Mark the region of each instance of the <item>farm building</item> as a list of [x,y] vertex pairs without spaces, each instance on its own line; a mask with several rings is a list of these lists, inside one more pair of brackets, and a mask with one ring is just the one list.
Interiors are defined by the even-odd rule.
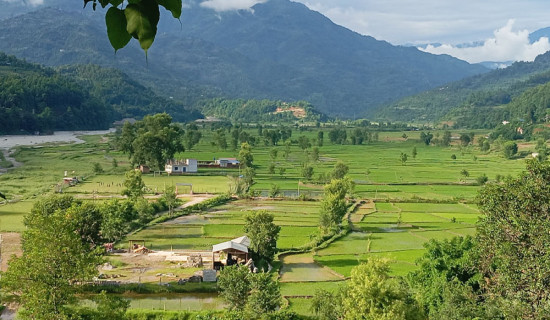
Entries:
[[195,159],[186,159],[184,160],[170,160],[166,163],[165,167],[165,171],[169,175],[173,174],[194,173],[198,172],[198,161]]
[[217,269],[223,265],[227,266],[239,263],[243,264],[247,262],[249,257],[248,252],[248,247],[250,244],[250,240],[247,236],[243,236],[238,238],[228,241],[214,245],[213,244],[212,255],[219,254],[220,258],[219,264],[217,264],[215,260],[214,267]]
[[216,160],[215,161],[216,165],[218,165],[221,167],[235,167],[239,165],[241,163],[235,158],[220,158]]

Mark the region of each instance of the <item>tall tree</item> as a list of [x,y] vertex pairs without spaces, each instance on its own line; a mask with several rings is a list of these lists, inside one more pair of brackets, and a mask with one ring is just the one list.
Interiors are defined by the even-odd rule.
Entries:
[[490,297],[501,297],[506,300],[506,304],[519,309],[523,319],[544,319],[550,311],[550,292],[547,287],[550,282],[550,250],[548,246],[550,242],[550,214],[550,164],[531,159],[527,161],[527,171],[512,179],[508,179],[499,184],[487,184],[481,191],[479,197],[479,205],[483,215],[478,227],[478,239],[482,271],[488,278],[486,287]]
[[130,198],[135,199],[143,196],[145,187],[142,177],[141,171],[137,170],[128,170],[125,175],[125,179],[123,183],[124,187],[122,194],[127,196]]
[[369,258],[367,262],[352,269],[351,278],[343,292],[342,303],[342,319],[386,319],[403,320],[424,319],[422,312],[415,300],[413,299],[408,286],[397,278],[393,278],[389,276],[389,265],[387,261],[381,260],[374,258]]
[[252,167],[253,157],[251,147],[247,142],[241,144],[241,148],[238,155],[238,159],[240,163],[241,167],[245,168],[250,167]]
[[139,121],[132,125],[126,122],[117,140],[119,148],[124,152],[128,154],[132,164],[137,165],[144,164],[159,170],[163,170],[166,161],[173,158],[176,153],[184,151],[183,141],[184,133],[183,129],[177,125],[172,123],[172,119],[170,115],[163,113],[144,117],[142,121]]
[[250,239],[250,248],[256,256],[269,262],[271,262],[277,250],[276,246],[279,235],[280,227],[274,224],[274,216],[266,211],[256,211],[245,216],[245,222],[244,231]]
[[[66,319],[69,313],[68,307],[76,301],[75,294],[79,288],[78,284],[83,281],[87,281],[97,274],[96,266],[100,263],[100,256],[93,250],[94,246],[79,234],[81,220],[78,216],[81,211],[79,202],[74,202],[68,198],[56,198],[38,202],[25,221],[27,229],[22,236],[22,245],[23,253],[21,257],[15,257],[10,260],[8,271],[2,276],[2,284],[4,289],[18,296],[23,308],[19,314],[22,319],[35,319],[39,320]],[[73,203],[67,208],[69,202]]]

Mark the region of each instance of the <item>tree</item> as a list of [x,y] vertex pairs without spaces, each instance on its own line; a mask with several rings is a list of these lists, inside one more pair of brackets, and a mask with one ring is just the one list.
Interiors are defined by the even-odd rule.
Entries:
[[230,310],[246,311],[249,316],[246,317],[252,319],[256,319],[258,314],[264,314],[272,312],[278,309],[281,303],[281,296],[278,283],[273,278],[272,274],[263,272],[254,274],[245,266],[234,265],[223,268],[220,272],[218,283],[221,297],[226,301]]
[[270,163],[268,167],[268,172],[269,174],[273,174],[275,173],[275,169],[276,167],[275,163]]
[[445,131],[442,138],[441,142],[442,146],[446,147],[450,145],[451,141],[451,136],[452,136],[450,131]]
[[93,297],[93,300],[97,306],[97,311],[102,319],[117,320],[126,320],[126,312],[130,305],[130,301],[121,297],[112,294],[108,294],[104,291],[101,291],[101,293]]
[[344,163],[342,161],[338,161],[334,166],[334,167],[331,173],[331,177],[334,179],[343,179],[349,171],[349,167]]
[[315,146],[317,147],[313,147],[312,150],[311,156],[311,160],[315,162],[319,161],[319,147]]
[[317,289],[311,301],[311,305],[310,310],[321,320],[327,320],[340,319],[342,313],[341,308],[342,300],[341,302],[342,295],[340,291],[335,293],[327,291],[323,289]]
[[486,174],[481,174],[483,175],[478,176],[476,179],[477,184],[479,185],[483,185],[487,183],[489,179]]
[[97,175],[98,175],[104,172],[104,171],[100,163],[94,163],[93,166],[93,173]]
[[212,144],[216,146],[220,149],[222,150],[226,150],[228,146],[226,137],[225,132],[223,128],[219,128],[214,132]]
[[165,188],[162,198],[168,207],[169,211],[169,215],[172,216],[174,208],[178,205],[179,201],[176,194],[174,186],[169,186]]
[[505,143],[503,149],[503,154],[506,159],[511,159],[516,153],[517,155],[518,148],[516,143],[512,141],[509,141]]
[[420,136],[420,140],[426,144],[426,145],[430,145],[431,141],[433,137],[433,134],[429,132],[428,133],[422,132],[421,132]]
[[312,166],[309,163],[305,162],[307,163],[303,163],[301,170],[301,174],[303,178],[309,181],[310,180],[311,180],[314,174],[314,170]]
[[311,143],[309,139],[305,135],[304,137],[303,135],[298,138],[298,146],[303,150],[307,149],[311,147]]
[[547,283],[550,283],[550,251],[547,244],[550,243],[550,219],[548,213],[548,204],[550,200],[550,165],[533,159],[526,162],[526,170],[516,178],[506,179],[503,183],[486,185],[481,191],[477,199],[483,215],[478,225],[478,240],[480,255],[480,268],[488,280],[485,286],[489,297],[503,297],[505,305],[515,306],[521,314],[523,319],[543,319],[548,315],[550,302],[550,292],[547,288]]
[[270,151],[270,159],[273,161],[275,161],[277,157],[278,153],[278,150],[275,148],[271,148]]
[[136,199],[143,196],[145,187],[142,177],[141,171],[137,170],[131,170],[126,172],[125,177],[123,184],[125,188],[122,192],[122,195],[125,195],[132,199]]
[[[78,290],[78,283],[91,280],[93,276],[97,274],[96,266],[100,263],[100,256],[94,251],[95,247],[75,231],[82,227],[77,225],[83,220],[77,217],[79,203],[69,198],[59,198],[55,197],[35,204],[31,213],[25,220],[26,229],[22,236],[22,244],[23,254],[19,257],[14,257],[10,260],[8,271],[2,276],[2,285],[4,289],[19,297],[19,301],[23,307],[18,316],[24,319],[51,320],[67,318],[69,311],[68,307],[76,301],[75,294]],[[71,203],[70,208],[66,207],[67,203]]]
[[352,180],[348,177],[343,179],[332,180],[329,184],[325,185],[323,199],[321,203],[320,216],[320,227],[323,234],[329,234],[337,229],[346,213],[348,205],[346,200],[346,196],[352,193],[354,185]]
[[184,135],[183,138],[185,149],[190,150],[197,144],[199,143],[202,136],[201,132],[198,131],[198,127],[194,124],[189,124],[191,125],[188,125]]
[[389,262],[375,258],[369,258],[367,262],[352,269],[351,278],[347,284],[343,292],[341,312],[342,310],[342,319],[388,319],[403,320],[424,319],[423,314],[419,306],[413,298],[407,285],[398,279],[389,276]]
[[232,266],[228,266],[222,269],[219,276],[217,284],[220,290],[220,294],[223,300],[227,303],[230,310],[243,310],[246,305],[251,286],[249,279],[250,270],[245,266],[234,265]]
[[266,211],[257,211],[247,214],[245,217],[245,222],[244,231],[250,239],[250,248],[255,255],[261,259],[271,262],[277,250],[276,246],[278,237],[279,237],[280,227],[274,224],[274,216]]
[[278,185],[274,184],[272,184],[269,192],[269,196],[272,198],[273,198],[280,194],[280,187]]
[[[471,236],[465,237],[456,237],[439,241],[433,239],[424,244],[426,251],[417,261],[418,269],[409,274],[408,281],[411,287],[416,293],[417,299],[423,307],[426,314],[432,319],[436,318],[445,319],[441,314],[443,309],[448,309],[445,304],[455,303],[455,312],[461,304],[476,312],[478,308],[472,308],[472,300],[464,299],[460,304],[445,293],[451,292],[462,291],[464,296],[469,296],[465,292],[480,294],[480,288],[479,281],[481,277],[476,267],[477,256],[476,251],[476,243]],[[477,301],[474,297],[473,304]]]
[[469,173],[468,170],[464,169],[462,169],[460,173],[464,178],[465,178],[469,177]]
[[282,299],[278,282],[273,279],[273,274],[261,272],[254,274],[249,274],[250,282],[250,291],[246,308],[250,312],[256,315],[259,314],[264,314],[272,312],[276,310],[280,307]]
[[413,147],[412,154],[413,159],[416,159],[417,153],[417,148],[415,147]]
[[122,201],[118,199],[114,199],[105,203],[101,207],[102,219],[101,234],[106,240],[113,242],[122,238],[130,229],[130,222],[137,218],[137,213],[134,209],[133,204],[133,200],[139,203],[138,199]]
[[241,144],[241,148],[239,152],[238,159],[240,163],[241,166],[245,168],[250,167],[252,167],[253,157],[251,150],[251,148],[249,144],[245,142]]
[[400,158],[402,165],[406,165],[404,164],[406,163],[408,159],[408,155],[405,153],[401,153],[400,156]]
[[174,0],[170,1],[158,0],[143,0],[139,2],[131,2],[122,8],[118,8],[124,3],[119,0],[84,0],[84,7],[91,1],[93,10],[95,10],[98,2],[103,8],[110,6],[105,15],[105,19],[107,27],[107,34],[112,47],[116,51],[124,47],[128,44],[132,37],[138,40],[142,49],[147,53],[155,39],[157,31],[157,27],[160,17],[160,5],[170,12],[175,19],[180,19],[182,8],[182,0]]
[[467,146],[472,142],[471,137],[469,134],[463,133],[460,136],[461,145],[463,146]]
[[173,158],[176,153],[184,151],[183,140],[184,131],[177,125],[172,123],[172,117],[165,113],[146,116],[142,120],[132,124],[126,122],[123,127],[121,133],[117,137],[117,144],[120,150],[128,154],[131,161],[132,165],[140,165],[144,164],[162,171],[167,160]]
[[317,144],[319,147],[323,146],[324,138],[324,132],[322,131],[318,131],[317,134]]

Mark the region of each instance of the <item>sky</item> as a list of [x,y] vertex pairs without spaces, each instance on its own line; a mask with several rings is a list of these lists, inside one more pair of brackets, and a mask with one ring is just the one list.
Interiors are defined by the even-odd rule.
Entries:
[[[531,61],[538,55],[550,50],[550,42],[545,37],[536,43],[529,44],[528,34],[544,27],[550,27],[550,0],[422,0],[418,1],[406,0],[293,0],[303,3],[311,9],[319,12],[330,18],[334,23],[344,26],[363,35],[369,35],[379,40],[384,40],[396,45],[410,45],[441,44],[440,46],[428,46],[423,50],[436,54],[448,54],[472,63],[487,61]],[[219,11],[245,9],[265,0],[205,0],[202,5]],[[474,42],[482,42],[476,47],[465,48],[459,45]]]

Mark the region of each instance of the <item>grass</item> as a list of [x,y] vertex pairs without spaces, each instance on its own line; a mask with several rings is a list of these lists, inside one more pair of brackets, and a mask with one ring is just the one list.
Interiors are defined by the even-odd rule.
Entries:
[[[298,192],[318,198],[322,198],[322,185],[302,179],[300,171],[303,162],[309,161],[314,169],[314,181],[321,174],[329,175],[336,161],[342,161],[349,166],[349,175],[356,182],[355,193],[356,198],[376,201],[356,213],[353,232],[315,252],[290,256],[282,260],[283,280],[289,281],[280,284],[282,294],[288,298],[290,310],[306,315],[311,315],[309,308],[311,301],[300,297],[312,296],[317,289],[335,290],[346,282],[325,281],[338,279],[328,268],[348,278],[353,267],[373,257],[387,258],[390,262],[390,273],[395,276],[405,275],[418,267],[413,262],[424,253],[423,244],[430,239],[445,239],[459,235],[471,235],[475,233],[475,224],[480,215],[474,200],[481,187],[474,185],[476,178],[485,173],[492,181],[503,172],[514,175],[524,169],[523,161],[503,159],[498,152],[482,153],[475,147],[461,148],[455,145],[449,147],[427,146],[418,142],[419,132],[407,132],[408,140],[401,138],[402,132],[381,132],[379,141],[363,145],[333,145],[326,139],[320,150],[320,161],[313,161],[295,145],[291,145],[289,157],[283,157],[285,147],[280,142],[278,146],[265,146],[262,139],[252,149],[256,174],[253,190],[266,192],[274,184],[287,194],[297,197]],[[25,165],[0,176],[1,191],[11,199],[25,200],[0,206],[0,231],[24,231],[23,217],[40,197],[51,195],[67,170],[68,175],[83,177],[83,182],[75,187],[65,188],[63,192],[77,196],[89,196],[94,193],[107,196],[120,194],[125,171],[130,170],[126,155],[109,149],[108,142],[112,137],[100,136],[86,136],[84,144],[56,144],[18,148],[14,154],[15,159]],[[274,214],[276,224],[282,227],[277,247],[282,250],[302,247],[317,236],[320,205],[318,201],[260,200],[239,200],[220,206],[191,219],[184,217],[149,227],[129,236],[133,239],[145,239],[146,245],[154,250],[186,249],[193,250],[211,250],[211,245],[243,235],[244,218],[247,213],[257,210],[265,210]],[[163,191],[164,187],[178,183],[193,183],[193,192],[223,193],[228,191],[229,179],[225,176],[239,174],[238,169],[205,169],[202,176],[161,176],[145,175],[144,180],[151,194]],[[197,297],[188,302],[182,297],[171,299],[158,295],[153,297],[132,297],[132,308],[149,309],[183,310],[220,309],[219,300],[200,301]],[[212,132],[202,129],[204,138],[193,148],[175,157],[205,160],[222,157],[236,157],[239,150],[218,150],[210,144]],[[400,163],[401,152],[410,154],[415,146],[418,152],[416,159],[409,158],[405,166]],[[318,133],[314,129],[294,133],[292,139],[302,135],[312,138]],[[93,175],[93,163],[99,163],[106,172],[101,175]],[[269,154],[272,147],[278,150],[278,157],[272,161]],[[275,163],[277,174],[268,174],[269,163]],[[168,273],[174,270],[169,263],[158,267]],[[459,172],[466,168],[471,176],[465,179]],[[122,272],[129,266],[120,265],[113,273]],[[183,277],[193,271],[184,269],[179,271]],[[112,168],[113,158],[118,161],[119,168]],[[280,176],[278,168],[285,168],[286,172]],[[188,187],[183,187],[180,193],[189,192]],[[244,129],[256,136],[256,130]],[[458,159],[450,159],[453,153]],[[329,129],[324,129],[326,138]]]
[[[130,237],[134,239],[145,239],[147,244],[157,250],[181,249],[192,250],[210,250],[212,245],[244,235],[245,214],[257,210],[268,210],[275,215],[274,223],[281,226],[280,236],[278,242],[278,247],[283,250],[301,247],[310,242],[318,233],[318,220],[319,202],[269,201],[238,200],[204,213],[203,218],[190,224],[179,224],[178,219],[159,224],[142,230]],[[277,205],[276,210],[272,210],[273,206]]]
[[21,201],[17,202],[0,205],[0,232],[20,232],[24,230],[23,222],[23,218],[25,214],[29,213],[33,205],[33,201]]

